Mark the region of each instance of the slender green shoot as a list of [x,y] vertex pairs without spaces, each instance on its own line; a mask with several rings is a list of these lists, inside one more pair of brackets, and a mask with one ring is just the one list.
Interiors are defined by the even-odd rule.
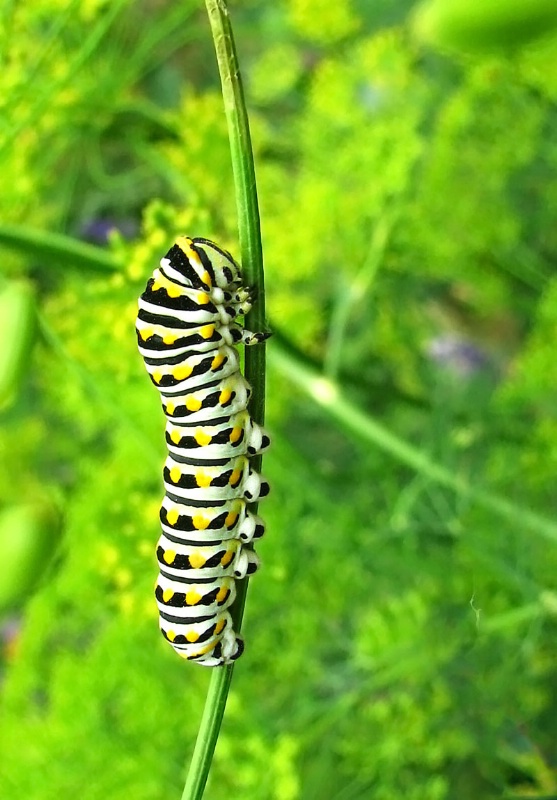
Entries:
[[[248,121],[239,68],[228,10],[225,0],[206,0],[207,7],[221,80],[224,105],[228,128],[235,188],[242,269],[245,283],[253,289],[256,301],[246,320],[246,327],[256,331],[264,329],[265,319],[262,250],[254,165]],[[195,747],[181,800],[199,800],[203,795],[220,729],[233,672],[233,664],[212,670],[209,689]],[[252,388],[250,412],[255,422],[262,423],[264,419],[265,349],[263,345],[245,349],[245,375]],[[231,610],[235,630],[239,631],[242,620],[248,580],[246,579],[238,583],[237,598]],[[255,469],[260,469],[260,459],[255,459]]]
[[67,270],[69,266],[75,266],[99,272],[113,272],[118,270],[120,265],[114,255],[109,251],[80,241],[68,236],[36,229],[21,225],[5,224],[0,224],[0,246],[40,259],[41,266]]
[[324,374],[331,379],[338,378],[342,360],[342,350],[355,304],[361,301],[365,297],[369,303],[369,291],[374,282],[383,260],[388,241],[392,234],[393,224],[392,215],[385,215],[378,220],[371,237],[369,250],[362,266],[351,283],[339,292],[339,297],[333,310],[326,353],[324,361]]
[[338,421],[347,431],[356,435],[359,441],[365,441],[381,449],[429,480],[451,489],[460,497],[464,497],[504,519],[527,529],[553,542],[557,542],[557,523],[533,511],[524,508],[494,493],[478,488],[467,479],[433,460],[425,453],[399,437],[349,400],[343,392],[341,386],[301,360],[279,342],[275,342],[271,355],[271,364],[306,393],[332,417]]

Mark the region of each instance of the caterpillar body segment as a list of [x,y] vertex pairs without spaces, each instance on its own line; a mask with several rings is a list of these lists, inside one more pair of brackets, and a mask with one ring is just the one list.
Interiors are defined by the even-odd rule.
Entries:
[[221,465],[209,465],[193,470],[191,466],[175,460],[170,455],[166,460],[163,470],[163,474],[166,493],[181,500],[208,502],[234,499],[239,496],[252,502],[254,502],[269,492],[265,481],[252,468],[246,456],[240,456],[232,459]]
[[165,435],[169,453],[181,461],[202,460],[206,462],[223,461],[239,455],[253,456],[266,450],[270,443],[269,437],[264,430],[251,419],[248,412],[244,410],[237,414],[214,421],[204,425],[184,422],[166,422]]
[[168,394],[161,390],[161,399],[163,410],[168,420],[177,424],[199,424],[205,422],[209,419],[213,422],[222,418],[230,418],[247,408],[251,392],[249,385],[239,372],[224,379],[214,381],[203,387],[199,387],[182,395]]
[[160,512],[161,530],[172,541],[199,544],[237,538],[245,543],[260,538],[264,532],[264,525],[261,519],[247,508],[246,501],[237,499],[224,502],[219,505],[187,506],[165,495],[162,502]]
[[232,663],[244,652],[243,638],[234,631],[229,609],[236,595],[236,581],[256,572],[260,561],[248,544],[264,535],[264,523],[248,506],[269,494],[269,484],[253,468],[249,459],[267,449],[271,441],[263,428],[252,420],[248,411],[251,388],[241,373],[237,345],[256,346],[271,334],[246,330],[237,319],[251,310],[252,294],[242,283],[241,269],[230,254],[208,239],[179,236],[153,273],[140,299],[136,325],[138,348],[152,383],[157,387],[166,419],[165,436],[169,454],[163,467],[164,495],[160,512],[161,534],[156,549],[159,571],[155,589],[162,633],[180,657],[208,667]]
[[233,602],[236,596],[236,583],[233,577],[226,576],[219,580],[214,580],[201,583],[177,581],[159,574],[155,587],[155,591],[159,612],[168,616],[188,620],[204,617],[210,617],[227,609]]
[[215,542],[202,546],[195,544],[181,544],[169,540],[163,533],[157,545],[157,557],[161,574],[169,579],[188,581],[227,577],[242,578],[249,574],[253,574],[259,567],[259,561],[253,550],[246,549],[238,539],[231,539],[220,542]]
[[234,374],[239,371],[239,360],[237,350],[226,345],[215,350],[204,351],[200,353],[190,350],[183,354],[169,358],[164,361],[149,358],[144,359],[146,368],[153,383],[159,388],[164,389],[166,394],[180,394],[198,386],[204,386],[207,382],[220,379]]
[[212,667],[221,665],[231,663],[241,656],[244,650],[244,644],[243,637],[237,634],[230,628],[225,628],[224,632],[216,636],[208,643],[201,645],[184,645],[174,642],[172,644],[176,653],[184,659],[193,661],[202,665]]

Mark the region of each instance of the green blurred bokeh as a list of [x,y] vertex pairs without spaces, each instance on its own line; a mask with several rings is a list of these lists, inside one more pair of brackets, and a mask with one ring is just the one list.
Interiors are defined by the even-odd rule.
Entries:
[[[555,521],[557,264],[556,2],[445,2],[287,0],[279,3],[241,0],[231,10],[250,112],[262,215],[270,326],[267,424],[274,443],[263,464],[273,492],[261,508],[268,532],[257,548],[265,566],[250,584],[245,627],[247,651],[239,662],[206,796],[210,800],[463,800],[557,797],[556,740],[557,525]],[[201,4],[118,0],[114,3],[33,0],[3,4],[1,41],[0,344],[0,799],[121,800],[179,797],[204,701],[208,671],[181,662],[160,637],[152,593],[164,447],[162,413],[135,347],[136,298],[177,231],[211,237],[237,253],[234,200],[226,128],[208,23]],[[340,395],[381,433],[376,439],[338,424],[329,405]],[[439,480],[438,467],[457,487],[465,481],[489,500],[483,503]],[[309,388],[294,375],[316,369],[327,379]],[[386,446],[392,433],[404,448]]]

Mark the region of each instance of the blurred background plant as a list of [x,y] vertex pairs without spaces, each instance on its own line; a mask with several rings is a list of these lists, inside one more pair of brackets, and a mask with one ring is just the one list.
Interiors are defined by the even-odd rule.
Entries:
[[[238,667],[207,793],[212,800],[431,800],[557,797],[556,617],[557,527],[555,522],[557,278],[556,10],[554,1],[411,1],[239,0],[231,7],[251,115],[262,215],[270,321],[276,335],[269,345],[268,422],[275,444],[264,465],[274,491],[264,505],[269,534],[258,547],[266,566],[250,587],[246,624],[247,650]],[[137,295],[176,231],[208,236],[237,252],[234,204],[226,129],[212,45],[203,6],[192,2],[33,0],[3,4],[1,44],[0,351],[0,797],[10,799],[154,800],[178,796],[199,720],[209,675],[179,661],[158,634],[152,591],[163,444],[160,407],[136,352],[133,328]]]

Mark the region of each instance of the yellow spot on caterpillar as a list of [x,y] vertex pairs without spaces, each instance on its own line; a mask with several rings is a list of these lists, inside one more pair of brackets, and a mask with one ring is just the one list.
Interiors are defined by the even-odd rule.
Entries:
[[229,480],[229,485],[233,487],[236,486],[240,479],[242,474],[242,470],[240,469],[235,469],[231,474]]
[[213,335],[215,330],[215,326],[213,325],[204,325],[199,331],[202,338],[207,339],[211,338]]
[[189,559],[191,567],[195,569],[199,569],[199,568],[203,567],[207,559],[201,553],[197,552],[198,553],[194,552],[189,555]]
[[218,634],[222,631],[226,624],[226,620],[225,619],[221,619],[215,626],[215,630],[214,632],[216,636]]
[[163,373],[159,370],[155,370],[152,374],[153,379],[156,383],[160,383],[162,379],[163,375]]
[[185,595],[185,601],[186,605],[197,605],[202,598],[202,595],[198,593],[195,589],[190,589]]
[[192,519],[192,524],[196,530],[205,530],[209,525],[211,520],[207,518],[200,514],[193,516]]
[[204,488],[210,486],[212,481],[212,477],[202,472],[197,472],[195,475],[196,482],[199,488]]
[[238,516],[238,512],[234,511],[230,511],[226,517],[225,520],[225,526],[229,529],[233,527],[237,520]]
[[199,638],[199,633],[196,632],[192,630],[193,631],[188,631],[185,635],[187,641],[192,643],[196,642]]
[[233,443],[237,442],[241,437],[243,428],[239,426],[234,426],[231,431],[229,438],[229,442]]
[[225,586],[223,586],[219,591],[216,596],[215,598],[216,602],[220,604],[225,601],[229,594],[229,589]]
[[152,291],[157,291],[161,290],[167,293],[168,297],[174,298],[179,297],[182,293],[180,288],[177,285],[170,281],[165,280],[160,274],[153,282],[152,287],[151,286]]
[[170,630],[166,631],[166,636],[170,641],[174,641],[175,637],[176,639],[176,634],[174,631]]
[[167,345],[171,345],[175,343],[176,339],[178,338],[176,335],[167,333],[163,337],[163,343]]
[[179,429],[175,428],[171,430],[170,435],[171,440],[176,444],[180,443],[182,437],[181,433]]
[[[225,567],[231,562],[235,554],[234,550],[227,550],[224,554],[221,559],[221,564],[224,568]],[[191,562],[191,557],[190,560]]]
[[206,293],[200,292],[197,297],[197,303],[200,305],[204,305],[209,303],[210,301],[210,296]]
[[150,328],[145,328],[143,329],[138,331],[141,338],[145,341],[149,338],[154,334],[154,330]]
[[232,395],[232,391],[227,388],[222,390],[219,396],[219,404],[221,405],[225,405],[230,399]]
[[170,414],[174,413],[176,407],[175,403],[171,401],[170,403],[169,401],[165,407],[165,411]]
[[222,364],[224,362],[225,358],[224,354],[223,354],[219,352],[214,358],[211,364],[211,369],[212,371],[216,371]]
[[212,286],[212,282],[210,274],[206,271],[204,271],[204,272],[201,276],[201,281],[206,285],[210,287]]
[[168,296],[172,298],[178,298],[182,293],[179,287],[172,283],[169,283],[165,286]]
[[177,509],[174,508],[167,511],[166,518],[167,522],[171,525],[175,525],[178,520],[179,516],[179,513]]
[[212,436],[208,434],[202,429],[198,428],[194,434],[194,438],[198,445],[203,447],[207,445],[211,442]]
[[202,401],[191,395],[186,398],[185,403],[186,408],[190,411],[194,412],[199,410],[202,405]]
[[181,472],[179,468],[180,467],[175,466],[169,471],[169,475],[172,482],[176,484],[180,481],[181,476]]
[[176,557],[176,551],[170,550],[165,550],[163,554],[163,560],[169,565],[173,563]]
[[189,377],[194,369],[190,366],[186,365],[181,365],[174,368],[172,375],[178,380],[183,380]]
[[174,590],[168,588],[164,590],[162,594],[163,600],[166,604],[174,595]]

